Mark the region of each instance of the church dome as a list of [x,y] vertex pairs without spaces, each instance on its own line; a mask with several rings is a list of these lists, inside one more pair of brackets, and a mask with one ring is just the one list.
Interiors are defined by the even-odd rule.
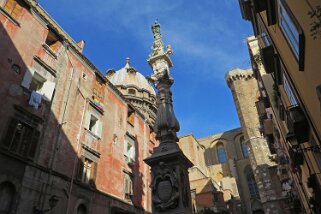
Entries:
[[154,89],[149,81],[140,73],[134,68],[130,66],[129,62],[129,58],[126,58],[126,63],[124,67],[117,71],[111,69],[107,71],[107,77],[110,82],[126,97],[128,101],[136,107],[141,113],[145,115],[148,120],[153,124],[155,122],[157,109],[156,106],[156,94]]
[[118,86],[122,86],[128,88],[134,87],[137,90],[145,90],[151,94],[156,95],[154,88],[151,85],[145,77],[134,68],[129,65],[129,58],[126,58],[126,63],[124,67],[110,75],[107,74],[107,77],[113,85]]

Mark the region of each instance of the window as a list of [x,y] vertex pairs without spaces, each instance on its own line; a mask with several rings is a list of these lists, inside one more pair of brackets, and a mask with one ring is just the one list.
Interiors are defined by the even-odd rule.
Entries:
[[294,94],[291,86],[289,82],[285,73],[284,71],[283,74],[283,86],[288,98],[290,102],[291,106],[297,106],[298,104],[297,100]]
[[13,201],[14,203],[15,188],[11,183],[7,182],[4,182],[0,184],[0,213],[5,213],[3,214],[10,213],[12,207]]
[[260,18],[256,20],[258,20],[258,29],[260,34],[265,46],[264,47],[270,46],[271,44],[269,36],[266,32],[266,30],[262,20]]
[[247,166],[244,171],[247,180],[249,191],[252,199],[253,198],[260,198],[257,186],[252,169],[249,167],[251,166]]
[[97,172],[97,163],[86,157],[82,156],[81,160],[79,160],[78,173],[78,179],[84,183],[91,185],[95,185],[96,176]]
[[129,106],[128,106],[127,121],[127,122],[133,126],[134,126],[135,115],[135,111]]
[[47,37],[45,43],[53,52],[57,52],[59,47],[60,47],[59,37],[58,36],[53,30],[49,29]]
[[82,73],[82,79],[86,81],[87,79],[87,74],[83,72]]
[[32,69],[28,69],[25,73],[23,80],[21,84],[23,87],[29,89],[30,91],[34,91],[41,95],[43,96],[41,97],[48,101],[51,101],[52,97],[55,87],[55,77],[43,66],[39,63],[35,61],[35,62]]
[[130,198],[133,194],[133,188],[132,179],[132,175],[128,172],[124,172],[123,175],[124,175],[123,180],[123,187],[124,195],[125,199],[129,200],[132,198]]
[[222,193],[218,192],[214,192],[213,194],[213,198],[214,202],[219,202],[220,200],[220,194]]
[[136,93],[135,89],[128,89],[128,94],[131,95],[136,95]]
[[227,162],[227,158],[225,149],[223,143],[219,142],[217,146],[217,151],[218,159],[219,163],[223,163]]
[[99,115],[98,117],[99,113],[93,113],[94,109],[91,109],[93,110],[87,112],[85,122],[85,129],[86,129],[97,138],[101,138],[102,132],[102,123],[100,118]]
[[304,47],[304,37],[303,32],[299,24],[284,1],[280,0],[279,3],[279,24],[280,28],[290,47],[295,57],[299,62],[299,70],[303,70]]
[[124,148],[124,153],[125,159],[127,163],[133,163],[135,160],[135,140],[131,137],[127,135],[126,134]]
[[9,124],[7,132],[2,143],[2,146],[13,152],[25,157],[33,158],[35,154],[40,133],[39,131],[23,122],[15,118],[13,118]]
[[94,115],[90,115],[90,119],[89,130],[94,133],[97,133],[98,127],[98,122],[99,124],[98,117],[97,119]]
[[22,11],[22,7],[18,2],[17,0],[9,0],[5,3],[4,8],[4,10],[13,18],[15,19],[20,15]]
[[242,152],[244,158],[248,158],[249,156],[249,149],[248,144],[244,142],[244,138],[243,135],[240,139],[240,141]]

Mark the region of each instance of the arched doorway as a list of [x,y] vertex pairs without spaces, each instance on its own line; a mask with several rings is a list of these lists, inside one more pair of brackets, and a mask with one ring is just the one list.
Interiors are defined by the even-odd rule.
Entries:
[[0,184],[0,214],[7,214],[11,211],[13,202],[14,200],[15,192],[16,192],[15,188],[13,184],[9,182],[4,182]]
[[80,204],[77,209],[77,214],[87,214],[87,209],[85,205],[84,204]]

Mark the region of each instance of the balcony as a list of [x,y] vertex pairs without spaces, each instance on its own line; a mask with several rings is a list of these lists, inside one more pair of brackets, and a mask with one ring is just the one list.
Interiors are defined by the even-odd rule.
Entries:
[[251,1],[247,0],[240,0],[240,5],[242,16],[243,19],[246,20],[250,21],[252,16],[251,11]]
[[288,108],[286,113],[287,113],[286,123],[289,131],[288,135],[295,136],[296,139],[299,145],[300,144],[306,142],[309,138],[309,125],[307,120],[300,106],[296,105],[298,106],[292,106]]
[[253,1],[254,5],[254,9],[256,13],[257,13],[261,12],[265,10],[266,12],[267,19],[268,23],[268,26],[276,24],[277,20],[277,5],[276,0],[255,0]]
[[302,151],[297,151],[293,149],[290,149],[289,151],[289,155],[291,159],[292,163],[294,167],[297,167],[303,164],[304,162],[304,156]]
[[261,51],[262,55],[262,59],[266,73],[273,73],[278,74],[279,72],[280,67],[279,62],[278,55],[274,53],[274,49],[272,45],[268,45],[270,46],[262,46]]

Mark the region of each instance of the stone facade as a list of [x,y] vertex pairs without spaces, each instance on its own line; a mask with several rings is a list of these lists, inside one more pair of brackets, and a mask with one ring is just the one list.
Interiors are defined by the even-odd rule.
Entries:
[[249,156],[251,165],[258,188],[261,202],[265,213],[283,213],[282,204],[279,200],[278,194],[281,188],[281,184],[272,182],[273,181],[273,177],[276,171],[272,169],[276,167],[276,163],[271,160],[271,155],[266,138],[262,135],[258,112],[255,104],[258,100],[259,96],[259,91],[257,81],[254,77],[253,71],[251,70],[234,69],[228,72],[225,77],[228,84],[232,92],[244,135],[244,140],[249,146]]
[[231,90],[241,125],[241,128],[236,129],[212,135],[204,138],[196,139],[192,135],[188,135],[180,137],[179,145],[187,157],[194,163],[194,167],[190,169],[190,173],[191,189],[196,188],[195,194],[197,199],[197,194],[201,192],[202,188],[201,184],[195,185],[195,181],[201,180],[205,178],[211,179],[217,192],[221,192],[223,197],[223,202],[212,203],[205,204],[204,201],[195,201],[196,207],[200,210],[206,208],[217,210],[220,204],[220,210],[228,210],[233,213],[253,213],[287,213],[282,194],[282,187],[277,175],[277,166],[273,159],[274,155],[271,154],[272,146],[268,141],[269,137],[264,135],[256,104],[260,93],[259,92],[258,83],[251,70],[234,69],[228,72],[225,77],[228,84]]
[[151,201],[149,168],[143,161],[150,153],[157,142],[151,132],[151,124],[140,110],[135,108],[82,53],[83,43],[78,44],[34,1],[23,0],[11,1],[0,0],[0,62],[1,84],[0,97],[1,102],[0,117],[0,163],[0,202],[0,212],[9,213],[32,213],[49,208],[49,199],[55,196],[59,201],[50,213],[151,213]]

